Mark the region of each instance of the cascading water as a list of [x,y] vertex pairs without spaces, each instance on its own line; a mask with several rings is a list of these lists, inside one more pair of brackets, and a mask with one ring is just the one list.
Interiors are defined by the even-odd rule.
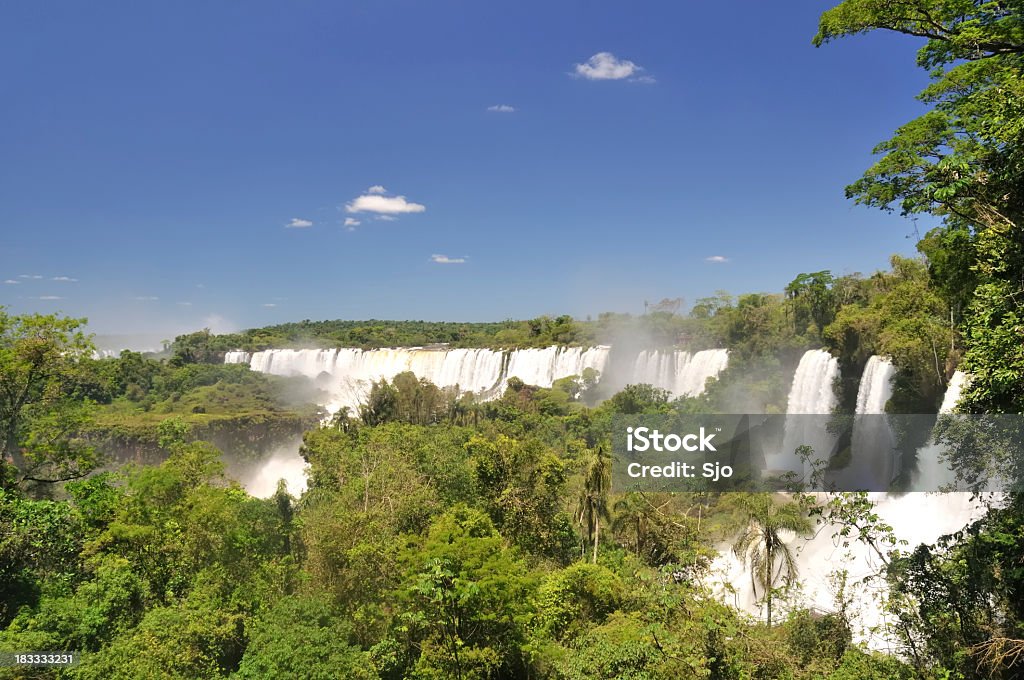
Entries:
[[[837,531],[824,526],[808,539],[790,534],[783,537],[795,556],[799,586],[784,602],[775,601],[777,610],[782,611],[795,607],[808,607],[825,612],[836,610],[835,574],[846,572],[846,596],[853,599],[846,612],[854,618],[854,638],[874,649],[896,651],[893,639],[886,631],[888,621],[878,598],[887,595],[884,579],[868,579],[883,567],[872,548],[860,541],[833,536]],[[882,522],[891,526],[895,537],[908,543],[906,550],[922,543],[932,543],[941,536],[961,529],[985,513],[984,502],[966,493],[908,493],[904,494],[872,493],[868,496],[875,504],[873,510]],[[788,403],[788,413],[829,413],[836,403],[831,387],[833,379],[838,376],[838,367],[825,352],[813,351],[804,355],[795,375]],[[712,568],[710,584],[722,599],[752,614],[763,615],[764,601],[754,593],[749,571],[732,552],[731,546],[723,544]],[[858,392],[857,415],[881,415],[891,395],[895,367],[886,359],[872,356],[864,370]],[[949,412],[959,397],[965,378],[954,375],[943,403],[943,412]],[[874,435],[872,426],[853,433],[861,446]],[[885,448],[880,458],[890,462],[891,434],[885,425]],[[872,418],[884,425],[883,418]],[[787,420],[787,438],[791,426]]]
[[[314,380],[328,395],[324,405],[332,414],[344,406],[355,411],[368,394],[373,382],[392,378],[397,374],[408,371],[441,387],[457,387],[461,390],[487,393],[497,390],[504,377],[505,353],[487,349],[430,350],[415,348],[364,350],[352,348],[322,350],[274,349],[251,353],[233,351],[226,354],[224,363],[249,363],[251,370],[278,375],[302,375]],[[595,348],[582,352],[577,349],[571,358],[559,357],[555,352],[533,357],[535,361],[521,360],[523,368],[532,369],[532,377],[542,377],[543,367],[533,366],[546,362],[549,374],[556,370],[594,366],[600,370],[604,348]],[[562,376],[547,376],[546,387],[555,379]]]
[[[954,488],[956,483],[955,474],[941,459],[943,449],[940,444],[932,443],[920,449],[917,453],[917,468],[914,478],[914,488],[926,490],[937,490],[945,488]],[[964,372],[956,371],[950,380],[939,410],[939,415],[950,414],[955,410],[967,381],[967,376]]]
[[723,349],[711,349],[693,353],[678,350],[673,351],[649,350],[641,351],[635,359],[629,381],[634,384],[645,383],[668,391],[675,397],[691,397],[703,393],[707,380],[718,375],[728,365],[728,351]]
[[886,489],[900,471],[900,464],[891,428],[885,416],[885,407],[892,395],[892,383],[896,370],[891,361],[884,357],[872,356],[864,367],[858,391],[851,446],[851,458],[848,466],[832,474],[829,479],[840,488],[853,489]]
[[867,363],[863,372],[857,396],[856,414],[860,415],[869,414],[885,414],[885,406],[892,395],[892,380],[895,374],[895,367],[888,358],[877,356],[872,356]]
[[[880,605],[887,592],[884,579],[873,578],[884,566],[872,548],[857,539],[832,536],[839,530],[823,526],[809,539],[788,533],[782,537],[794,554],[798,572],[798,587],[785,599],[775,600],[775,610],[781,613],[794,608],[805,607],[821,612],[837,612],[837,585],[834,581],[836,574],[846,571],[847,616],[851,616],[855,641],[864,643],[876,650],[897,651],[885,624],[893,623]],[[873,492],[869,497],[875,503],[873,511],[886,524],[892,527],[894,536],[909,543],[903,550],[912,550],[916,545],[933,542],[942,535],[957,531],[984,513],[983,504],[965,493],[935,494],[911,493],[899,496]],[[760,587],[755,597],[749,571],[732,552],[731,546],[723,545],[713,565],[710,583],[722,599],[751,614],[764,615]]]
[[819,416],[831,414],[838,402],[833,383],[840,377],[838,360],[825,350],[809,350],[803,356],[796,370],[787,403],[787,417],[782,449],[779,453],[766,456],[766,468],[772,472],[801,470],[800,460],[794,453],[798,446],[811,446],[817,458],[827,460],[835,444],[835,437],[822,427],[824,419],[804,416]]
[[963,390],[967,383],[967,374],[957,369],[951,377],[939,411],[940,414],[946,414],[953,413],[957,406]]
[[[248,363],[253,370],[278,375],[302,375],[314,380],[328,395],[324,406],[333,413],[343,406],[355,410],[366,398],[373,382],[391,378],[406,370],[441,387],[457,387],[462,391],[476,392],[485,398],[499,396],[509,378],[515,377],[530,385],[550,388],[556,380],[593,369],[604,375],[610,356],[610,348],[606,346],[587,347],[552,347],[504,351],[485,349],[458,349],[442,350],[407,348],[365,350],[349,348],[322,350],[271,349],[252,353],[233,351],[225,353],[225,363]],[[694,396],[703,392],[707,379],[716,376],[728,365],[728,352],[722,348],[696,352],[668,351],[641,352],[636,360],[628,381],[632,383],[649,383],[667,390],[675,396]]]

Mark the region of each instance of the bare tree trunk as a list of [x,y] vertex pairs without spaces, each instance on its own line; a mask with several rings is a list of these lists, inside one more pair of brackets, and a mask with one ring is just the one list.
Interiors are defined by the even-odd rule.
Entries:
[[594,564],[596,564],[599,539],[600,525],[600,521],[599,516],[596,516],[595,519],[594,535],[593,550],[593,555],[592,560]]
[[770,629],[772,625],[772,602],[774,574],[774,560],[771,543],[766,546],[767,557],[768,579],[766,594],[767,612],[767,627]]

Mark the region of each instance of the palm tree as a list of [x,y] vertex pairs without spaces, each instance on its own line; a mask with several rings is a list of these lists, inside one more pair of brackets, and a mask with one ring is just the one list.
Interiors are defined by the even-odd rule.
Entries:
[[[584,487],[578,501],[577,510],[577,517],[580,524],[586,526],[588,541],[592,541],[593,546],[592,561],[596,564],[599,541],[601,518],[610,521],[611,517],[608,502],[608,494],[611,482],[611,475],[610,458],[604,454],[603,447],[598,446],[588,468],[584,482]],[[583,549],[585,555],[585,545]]]
[[793,551],[780,537],[780,532],[788,530],[800,534],[808,532],[812,526],[796,503],[777,504],[771,494],[752,494],[744,500],[747,517],[747,526],[737,539],[733,547],[734,552],[744,565],[749,566],[755,598],[759,585],[764,594],[767,610],[767,624],[770,629],[772,623],[772,601],[775,588],[779,583],[788,588],[797,577],[798,571]]

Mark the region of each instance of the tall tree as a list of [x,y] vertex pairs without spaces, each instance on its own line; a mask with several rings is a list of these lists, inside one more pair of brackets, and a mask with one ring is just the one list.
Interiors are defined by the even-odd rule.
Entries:
[[73,437],[89,417],[89,400],[77,395],[81,362],[90,356],[94,347],[80,329],[86,320],[38,314],[11,316],[0,306],[0,488],[27,482],[45,483],[76,478],[88,473],[97,463],[95,451]]
[[612,521],[608,499],[611,482],[611,458],[604,452],[603,447],[598,446],[588,465],[583,487],[577,505],[577,517],[581,525],[586,527],[588,541],[592,543],[592,561],[596,563],[600,536],[601,520]]
[[747,518],[747,525],[734,544],[733,551],[750,570],[755,597],[759,586],[763,594],[767,610],[767,626],[772,626],[773,598],[778,586],[789,587],[797,577],[798,570],[792,548],[781,538],[781,532],[790,531],[800,534],[810,530],[810,523],[797,503],[777,504],[770,494],[754,494],[744,500],[744,508]]
[[940,217],[944,223],[926,236],[919,248],[929,257],[938,287],[947,293],[954,318],[966,303],[961,322],[965,340],[964,368],[974,377],[960,408],[976,412],[994,411],[1024,413],[1024,391],[1019,389],[1024,376],[1024,119],[1024,0],[847,0],[822,15],[814,43],[818,46],[841,37],[881,29],[925,39],[916,61],[931,72],[932,82],[918,97],[932,109],[896,130],[895,136],[875,147],[881,157],[846,193],[860,203],[888,210],[899,208],[904,215],[929,214]]

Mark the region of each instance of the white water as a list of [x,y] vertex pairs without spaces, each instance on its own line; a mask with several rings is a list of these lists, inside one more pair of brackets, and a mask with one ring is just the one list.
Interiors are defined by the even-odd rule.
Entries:
[[877,356],[872,356],[867,363],[863,372],[857,396],[856,414],[885,414],[885,406],[892,395],[892,380],[895,374],[895,367],[888,358]]
[[[226,353],[225,363],[247,363],[253,370],[278,375],[302,375],[315,380],[328,396],[323,406],[333,413],[343,406],[355,411],[366,398],[373,383],[408,371],[441,387],[457,387],[461,392],[473,391],[488,399],[499,396],[510,378],[515,377],[530,385],[549,387],[558,379],[582,373],[589,368],[605,374],[611,350],[606,345],[589,348],[553,347],[505,351],[485,349],[437,349],[403,348],[365,350],[349,348],[322,350],[299,350],[277,349],[250,353],[235,351]],[[653,384],[668,390],[675,396],[694,396],[702,393],[707,379],[718,375],[728,364],[727,350],[715,349],[695,353],[664,351],[641,352],[635,361],[628,382]]]
[[[809,607],[826,612],[837,610],[836,589],[832,575],[844,569],[848,574],[847,596],[853,599],[848,612],[854,616],[854,639],[878,650],[895,651],[893,640],[883,625],[892,622],[882,611],[881,602],[887,592],[882,578],[871,578],[883,566],[880,557],[867,545],[853,538],[834,538],[835,528],[825,527],[810,540],[792,535],[783,537],[796,554],[799,587],[786,602],[775,599],[773,621],[783,621],[786,611],[798,607]],[[873,492],[874,510],[882,521],[892,526],[895,537],[909,542],[901,550],[911,550],[920,543],[933,543],[938,537],[958,530],[982,515],[985,509],[980,501],[972,501],[968,493],[932,494],[914,493],[898,496]],[[763,619],[764,607],[754,595],[749,572],[732,552],[731,546],[723,545],[713,565],[710,584],[725,601],[748,613]]]
[[690,397],[702,394],[708,379],[717,376],[728,365],[728,351],[723,349],[711,349],[692,353],[684,351],[641,351],[634,362],[630,380],[632,384],[645,383],[669,391],[672,395],[678,397],[685,396]]
[[892,381],[897,370],[890,360],[884,357],[872,356],[864,367],[858,391],[851,446],[852,456],[850,463],[846,468],[835,472],[829,478],[838,488],[853,489],[878,489],[887,488],[900,471],[900,464],[893,435],[886,418],[882,417],[893,390]]
[[939,411],[940,414],[948,414],[953,412],[957,406],[964,388],[967,382],[967,374],[961,371],[955,371],[950,380]]
[[[824,527],[810,539],[793,535],[783,536],[796,554],[799,585],[786,601],[776,601],[777,620],[782,621],[785,611],[797,607],[811,607],[820,611],[835,611],[837,590],[832,576],[843,569],[848,575],[847,595],[851,598],[850,609],[854,618],[855,639],[874,649],[895,651],[893,638],[886,631],[887,619],[880,605],[887,593],[883,579],[873,577],[882,566],[881,559],[871,547],[854,539],[833,538],[836,528]],[[908,541],[902,550],[912,550],[917,544],[934,542],[938,537],[961,529],[984,513],[984,505],[967,493],[911,493],[900,495],[870,493],[874,508],[881,521],[891,526],[897,539]],[[805,354],[797,370],[789,397],[787,413],[827,413],[836,405],[836,398],[831,389],[833,379],[838,376],[838,367],[825,352],[812,351]],[[722,545],[712,568],[711,584],[723,600],[750,614],[764,619],[764,603],[755,596],[748,570],[733,553],[730,545]],[[873,356],[865,367],[858,392],[857,415],[881,414],[892,395],[892,380],[896,369],[888,359]],[[884,465],[880,478],[891,475],[891,434],[882,419],[877,419],[879,427],[863,424],[854,430],[855,446],[877,441],[884,448],[874,451],[873,465]],[[965,376],[954,374],[943,402],[942,412],[949,413],[959,398]],[[787,420],[786,438],[790,436],[790,424]]]
[[818,416],[831,414],[838,402],[833,383],[840,377],[838,360],[825,350],[809,350],[803,356],[795,372],[787,403],[787,416],[796,416],[787,418],[782,449],[778,454],[766,456],[766,468],[776,473],[787,470],[798,471],[801,466],[799,458],[794,453],[797,447],[804,445],[812,447],[818,459],[827,460],[835,444],[835,437],[822,427],[824,420],[820,418],[808,418],[802,416]]
[[256,467],[236,471],[229,469],[228,474],[235,479],[252,495],[259,498],[269,498],[276,492],[278,481],[284,479],[289,494],[298,497],[307,489],[306,462],[299,453],[301,439],[292,445],[280,447]]
[[[914,479],[914,488],[929,490],[935,490],[945,488],[956,488],[956,475],[942,458],[943,449],[939,444],[933,443],[920,449],[917,454],[917,469]],[[952,413],[956,407],[967,381],[967,375],[960,371],[956,371],[950,380],[939,410],[939,415]]]

